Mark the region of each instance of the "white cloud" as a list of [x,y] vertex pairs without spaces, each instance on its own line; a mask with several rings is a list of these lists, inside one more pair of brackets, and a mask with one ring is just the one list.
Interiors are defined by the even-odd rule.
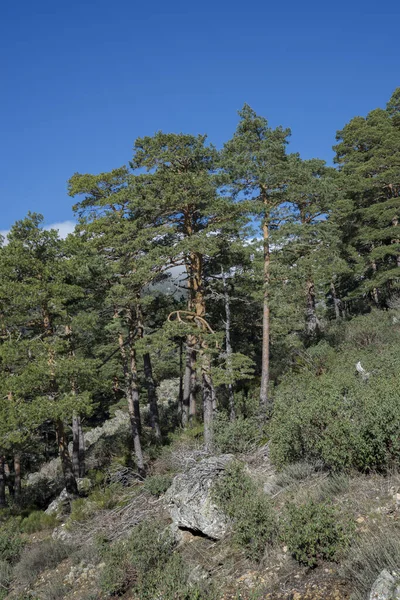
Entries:
[[59,234],[62,239],[66,238],[68,234],[72,233],[74,231],[76,224],[75,222],[71,220],[66,220],[68,221],[54,223],[49,225],[44,226],[44,229],[47,230],[55,229],[58,230]]
[[[44,228],[46,231],[53,229],[58,230],[59,236],[63,239],[66,239],[67,235],[73,232],[75,228],[76,224],[75,222],[71,220],[66,221],[53,223],[54,224],[45,225]],[[4,237],[6,244],[7,242],[7,236],[10,230],[0,230],[0,236]]]

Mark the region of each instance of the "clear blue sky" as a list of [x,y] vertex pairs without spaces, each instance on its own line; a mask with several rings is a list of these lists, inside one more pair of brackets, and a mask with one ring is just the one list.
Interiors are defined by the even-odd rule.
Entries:
[[0,132],[1,136],[0,165],[0,230],[6,229],[29,210],[43,213],[47,224],[72,219],[71,200],[66,193],[66,181],[75,172],[101,172],[129,162],[135,137],[151,134],[158,130],[208,133],[210,140],[219,146],[232,135],[237,119],[236,111],[246,102],[276,125],[281,124],[292,128],[291,150],[301,152],[304,157],[318,156],[330,161],[336,132],[353,116],[385,104],[395,87],[400,86],[400,50],[398,29],[400,6],[399,0],[349,0],[336,2],[247,0],[160,1],[140,2],[133,0],[71,0],[64,2],[53,0],[4,0],[0,20]]

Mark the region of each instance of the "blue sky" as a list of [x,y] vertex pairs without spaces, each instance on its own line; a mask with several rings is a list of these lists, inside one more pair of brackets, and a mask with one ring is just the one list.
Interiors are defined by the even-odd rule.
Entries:
[[30,210],[43,213],[47,224],[69,222],[72,218],[71,201],[66,192],[66,181],[75,172],[101,172],[127,163],[131,157],[134,138],[160,130],[179,132],[208,133],[210,140],[218,146],[232,135],[237,121],[236,111],[246,102],[275,125],[281,124],[292,128],[291,150],[300,152],[306,158],[317,156],[331,161],[335,134],[351,117],[385,105],[395,87],[400,86],[400,47],[398,41],[399,1],[378,2],[369,0],[352,0],[333,2],[248,0],[244,2],[221,0],[194,2],[175,0],[146,3],[133,0],[70,0],[66,2],[51,0],[3,2],[0,26],[0,140],[0,230],[5,230]]

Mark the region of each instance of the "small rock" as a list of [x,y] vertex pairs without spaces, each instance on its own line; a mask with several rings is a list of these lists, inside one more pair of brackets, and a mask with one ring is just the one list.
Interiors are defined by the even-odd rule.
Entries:
[[369,596],[369,600],[400,600],[400,582],[388,571],[384,569],[375,581],[373,585]]

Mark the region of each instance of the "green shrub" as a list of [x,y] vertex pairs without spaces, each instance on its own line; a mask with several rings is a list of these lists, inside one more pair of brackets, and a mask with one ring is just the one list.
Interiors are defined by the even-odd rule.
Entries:
[[230,421],[228,417],[224,414],[219,414],[216,418],[213,425],[214,435],[214,441],[218,450],[223,453],[242,453],[250,451],[259,445],[263,439],[263,433],[258,419],[254,417],[246,418],[239,416],[233,421]]
[[18,583],[29,585],[33,583],[41,572],[47,568],[52,568],[56,566],[66,558],[67,558],[71,550],[69,546],[61,541],[51,540],[45,540],[25,548],[21,555],[20,562],[16,565],[14,573]]
[[20,530],[24,533],[34,533],[46,529],[50,529],[56,527],[57,519],[56,515],[49,515],[42,511],[33,511],[26,517],[22,521],[20,525]]
[[270,430],[271,442],[270,448],[272,461],[279,466],[298,461],[312,461],[322,460],[325,465],[336,470],[353,467],[363,471],[368,470],[386,471],[400,461],[400,391],[397,380],[398,376],[373,374],[367,382],[354,375],[354,367],[344,366],[340,369],[315,377],[298,376],[278,388]]
[[156,475],[147,478],[144,483],[143,487],[151,494],[158,497],[165,493],[170,486],[172,482],[172,477],[168,475]]
[[8,562],[4,560],[0,560],[0,600],[2,600],[6,597],[8,593],[8,589],[11,583],[13,574],[13,568]]
[[312,567],[316,566],[321,560],[329,560],[334,561],[347,546],[350,540],[352,528],[349,523],[345,524],[340,520],[338,512],[334,507],[325,503],[317,503],[310,501],[305,504],[298,506],[290,502],[286,507],[286,512],[282,526],[282,537],[289,550],[295,559],[302,564]]
[[10,519],[5,522],[0,524],[0,560],[6,561],[13,564],[17,561],[24,546],[24,541],[19,529],[19,521],[15,519]]
[[134,590],[135,596],[143,600],[151,600],[156,597],[165,600],[212,600],[212,594],[210,589],[199,586],[190,586],[188,582],[189,571],[186,563],[180,554],[174,551],[174,542],[172,536],[162,523],[143,522],[134,529],[130,538],[110,545],[102,544],[100,550],[105,566],[101,573],[100,584],[102,591],[108,595],[122,595],[130,589]]
[[233,537],[237,544],[245,549],[247,556],[255,561],[262,558],[267,545],[273,543],[277,533],[277,524],[269,498],[260,490],[252,479],[245,471],[241,463],[234,461],[227,468],[223,476],[214,484],[213,495],[215,501],[232,521],[233,525]]

